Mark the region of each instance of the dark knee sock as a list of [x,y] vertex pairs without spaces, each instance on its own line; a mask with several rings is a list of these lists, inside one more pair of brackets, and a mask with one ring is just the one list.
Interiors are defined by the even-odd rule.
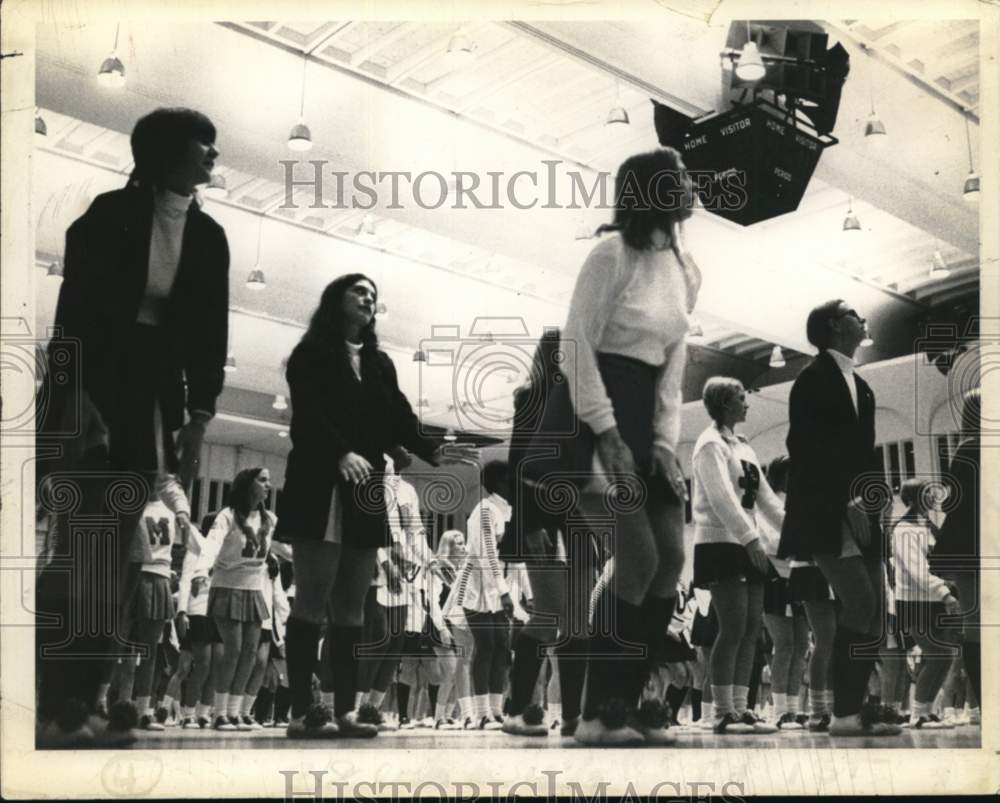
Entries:
[[280,685],[275,693],[274,710],[274,716],[275,720],[282,720],[287,719],[291,702],[291,696],[289,688]]
[[396,689],[398,713],[401,720],[408,717],[410,690],[410,685],[397,681]]
[[[583,709],[583,719],[589,720],[598,716],[601,706],[612,698],[620,698],[627,707],[634,705],[638,697],[633,695],[637,687],[637,678],[644,672],[645,658],[632,654],[626,656],[626,650],[633,652],[635,647],[626,645],[644,644],[644,631],[640,607],[629,603],[605,590],[598,599],[594,613],[594,629],[590,639],[591,654],[588,659],[585,695]],[[613,624],[612,631],[608,634],[606,625],[609,621]]]
[[334,713],[339,717],[347,714],[354,710],[357,672],[357,660],[355,656],[355,649],[361,638],[362,627],[357,626],[330,625],[327,638],[331,639],[330,652],[333,671]]
[[559,646],[556,651],[558,665],[562,716],[564,720],[574,719],[580,715],[581,702],[586,668],[586,653],[588,645],[588,640],[584,638],[571,638],[564,644]]
[[853,715],[860,712],[867,690],[868,679],[872,669],[873,659],[859,655],[852,657],[851,652],[852,646],[866,644],[871,641],[871,636],[838,625],[834,641],[832,660],[834,695],[834,715],[839,717]]
[[510,671],[510,696],[508,712],[512,717],[522,714],[529,704],[537,681],[543,658],[540,642],[523,631],[518,636],[514,654],[513,664]]
[[675,597],[667,598],[647,595],[641,606],[642,642],[646,648],[647,654],[646,661],[637,666],[635,674],[635,690],[630,692],[629,705],[637,704],[641,698],[643,690],[649,678],[650,670],[662,650],[664,639],[675,608]]
[[671,721],[676,720],[686,694],[686,689],[669,684],[665,697],[667,705],[670,707],[670,715]]
[[428,684],[428,696],[431,712],[431,716],[435,716],[439,690],[439,684]]
[[274,699],[274,693],[269,689],[262,687],[259,692],[256,700],[254,704],[254,715],[257,722],[262,723],[267,722],[271,715],[272,705]]
[[290,616],[286,625],[286,654],[292,713],[293,718],[303,716],[312,704],[312,679],[320,633],[320,625]]
[[975,696],[975,703],[981,707],[981,647],[980,642],[974,641],[966,641],[962,644],[963,656],[963,664],[972,686],[972,690]]
[[690,695],[692,714],[692,721],[697,721],[701,719],[701,707],[703,694],[700,689],[692,688],[690,691]]

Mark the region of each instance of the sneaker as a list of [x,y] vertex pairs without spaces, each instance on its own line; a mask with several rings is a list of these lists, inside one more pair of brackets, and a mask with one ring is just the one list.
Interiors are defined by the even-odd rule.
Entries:
[[912,725],[913,729],[930,730],[935,730],[954,729],[954,725],[941,719],[935,714],[928,715],[919,717]]
[[429,729],[435,727],[435,721],[432,716],[428,716],[415,723],[417,728],[422,728]]
[[574,736],[580,722],[580,716],[574,718],[561,720],[560,735],[566,737]]
[[810,717],[808,721],[808,730],[815,733],[820,732],[828,732],[831,722],[831,715],[828,713],[824,713],[821,717],[817,718]]
[[470,717],[466,717],[462,725],[462,729],[467,730],[476,730],[477,726]]
[[141,730],[150,731],[164,731],[165,727],[161,722],[148,715],[145,715],[140,718],[137,728]]
[[155,721],[161,724],[165,724],[169,717],[169,713],[166,707],[161,706],[155,709]]
[[443,719],[438,719],[434,725],[435,730],[456,730],[462,728],[451,716]]
[[979,706],[974,708],[970,709],[969,716],[969,724],[972,725],[977,725],[977,726],[981,724],[981,710]]
[[747,734],[755,732],[753,726],[745,722],[741,716],[731,712],[722,715],[717,718],[712,729],[715,734]]
[[804,729],[808,726],[809,720],[809,715],[802,713],[795,715],[795,721]]
[[611,728],[606,725],[598,717],[591,720],[580,720],[573,735],[575,740],[582,745],[597,747],[619,747],[645,744],[645,739],[641,733],[626,725],[616,728]]
[[363,724],[371,725],[381,729],[388,729],[388,724],[385,717],[372,703],[364,703],[358,710],[356,716],[356,722]]
[[335,719],[341,736],[347,738],[371,738],[376,736],[379,731],[378,726],[368,723],[359,721],[358,714],[352,711]]
[[246,727],[244,728],[254,731],[263,729],[263,725],[259,723],[249,715],[245,715],[240,718],[241,723]]
[[504,733],[521,736],[546,736],[548,733],[548,729],[543,723],[529,724],[525,722],[523,715],[513,715],[515,716],[508,715],[504,720],[502,724],[501,729]]
[[704,731],[714,731],[715,722],[712,718],[703,716],[696,724],[696,729]]
[[403,715],[399,719],[398,729],[403,730],[411,730],[415,728],[415,725],[411,721],[408,716]]
[[490,716],[482,716],[478,724],[478,730],[499,730],[502,726],[502,722],[498,722]]
[[331,714],[324,706],[314,704],[304,716],[292,718],[286,727],[286,737],[294,739],[311,739],[334,738],[339,735],[339,729],[337,724],[331,721]]
[[752,728],[752,732],[759,734],[768,734],[775,733],[779,730],[775,725],[771,724],[760,718],[753,712],[748,710],[742,714],[741,718],[743,722]]
[[187,718],[183,718],[180,724],[180,728],[186,730],[194,730],[199,729],[199,725],[193,718],[189,718],[185,717]]
[[796,714],[789,712],[783,713],[775,724],[780,731],[804,730],[803,724],[798,721]]
[[273,728],[286,728],[290,724],[289,720],[285,717],[283,717],[274,719]]
[[226,716],[217,716],[213,724],[213,729],[220,731],[233,731],[237,730],[236,723]]
[[970,724],[970,717],[968,711],[965,710],[958,712],[949,720],[957,727],[962,727]]
[[206,729],[211,725],[210,720],[206,717],[197,717],[197,726],[201,729]]

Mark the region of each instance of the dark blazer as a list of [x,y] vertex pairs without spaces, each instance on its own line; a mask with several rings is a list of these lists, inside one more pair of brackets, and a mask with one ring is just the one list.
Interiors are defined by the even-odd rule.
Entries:
[[[884,493],[884,476],[875,451],[875,398],[870,386],[855,373],[858,407],[855,411],[846,382],[833,357],[824,351],[805,367],[793,384],[789,400],[790,427],[786,442],[790,459],[785,516],[778,553],[779,557],[810,558],[814,553],[839,554],[841,549],[842,523],[849,500],[863,493],[858,484],[861,474],[869,474],[871,482],[883,485],[876,490],[874,485],[868,485],[866,497]],[[872,534],[871,543],[861,551],[867,555],[881,555],[881,533],[878,513],[873,511],[869,518]]]
[[[399,386],[393,362],[383,351],[362,351],[361,382],[354,374],[345,355],[324,344],[306,339],[297,344],[288,361],[286,375],[290,391],[292,412],[290,434],[293,446],[286,464],[285,481],[277,511],[278,521],[274,537],[280,541],[321,540],[326,530],[334,489],[342,481],[338,461],[350,451],[365,457],[378,472],[385,468],[383,453],[400,444],[430,463],[439,442],[420,434],[418,420]],[[344,543],[356,546],[382,546],[386,541],[384,499],[378,499],[363,512],[350,506],[355,488],[345,483],[341,496],[346,516],[356,517],[344,523]]]
[[978,438],[966,438],[959,445],[948,467],[949,485],[957,496],[956,504],[948,513],[937,537],[931,559],[931,568],[934,573],[962,571],[978,567],[980,551],[980,443]]
[[[147,283],[153,212],[153,191],[131,186],[97,196],[85,214],[67,229],[63,279],[54,322],[64,337],[79,339],[81,363],[70,367],[113,432],[118,415],[127,414],[120,402],[129,385],[129,366],[118,359],[119,348],[134,328]],[[222,389],[227,351],[229,249],[224,229],[193,202],[187,214],[178,269],[168,303],[165,330],[167,372],[159,395],[165,428],[176,431],[184,424],[184,407],[214,414],[216,400]],[[51,409],[44,419],[58,419],[57,409]]]

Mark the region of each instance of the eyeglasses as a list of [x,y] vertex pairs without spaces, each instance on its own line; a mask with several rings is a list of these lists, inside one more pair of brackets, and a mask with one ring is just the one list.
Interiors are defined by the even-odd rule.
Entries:
[[854,317],[858,322],[862,324],[866,323],[866,319],[860,316],[860,315],[856,310],[850,309],[835,316],[835,320],[848,316]]

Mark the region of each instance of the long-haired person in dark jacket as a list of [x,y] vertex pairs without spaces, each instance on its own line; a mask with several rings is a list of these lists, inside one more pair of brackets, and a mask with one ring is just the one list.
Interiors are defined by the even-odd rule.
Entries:
[[[365,597],[374,573],[377,549],[391,543],[382,484],[386,453],[402,446],[434,465],[444,458],[438,443],[421,435],[417,418],[399,387],[394,364],[379,348],[375,330],[376,284],[362,273],[341,276],[326,287],[305,335],[290,355],[286,375],[293,403],[290,431],[293,447],[288,459],[275,539],[292,543],[296,594],[286,630],[286,652],[292,707],[289,737],[375,736],[378,727],[358,722],[354,713],[356,678],[355,650],[361,635]],[[311,680],[329,598],[333,617],[326,632],[333,672],[335,722],[323,707],[313,708]]]
[[832,659],[834,717],[829,729],[830,736],[899,735],[900,728],[867,715],[863,705],[877,649],[882,637],[884,612],[883,573],[883,542],[879,512],[872,500],[885,501],[884,479],[875,449],[875,398],[869,384],[856,373],[854,355],[866,335],[866,320],[846,302],[837,298],[812,309],[805,325],[808,340],[820,353],[796,378],[789,397],[790,426],[787,441],[790,463],[785,518],[777,557],[815,561],[840,603]]
[[[80,511],[115,515],[118,533],[134,533],[148,485],[154,477],[180,473],[185,482],[193,476],[205,431],[223,386],[227,333],[229,251],[225,231],[195,202],[194,187],[208,182],[217,155],[215,126],[204,114],[188,109],[158,109],[138,121],[130,137],[135,168],[125,188],[100,195],[67,231],[62,284],[54,321],[60,335],[50,344],[49,369],[56,391],[39,417],[39,446],[58,446],[59,457],[39,465],[41,481],[59,482],[53,471],[91,471],[90,479],[70,478],[81,485]],[[39,615],[73,621],[72,611],[96,611],[101,620],[84,628],[101,636],[80,636],[62,627],[39,626],[40,648],[56,647],[39,655],[40,718],[51,718],[73,698],[92,708],[100,681],[101,662],[67,656],[109,655],[118,605],[125,601],[128,539],[116,536],[114,546],[89,549],[72,562],[76,576],[70,581],[64,573],[50,573],[39,585]],[[109,559],[117,568],[120,588],[101,591]],[[70,534],[61,526],[63,552],[69,552]],[[80,725],[61,716],[65,727]],[[67,351],[65,343],[75,341],[76,347]]]

